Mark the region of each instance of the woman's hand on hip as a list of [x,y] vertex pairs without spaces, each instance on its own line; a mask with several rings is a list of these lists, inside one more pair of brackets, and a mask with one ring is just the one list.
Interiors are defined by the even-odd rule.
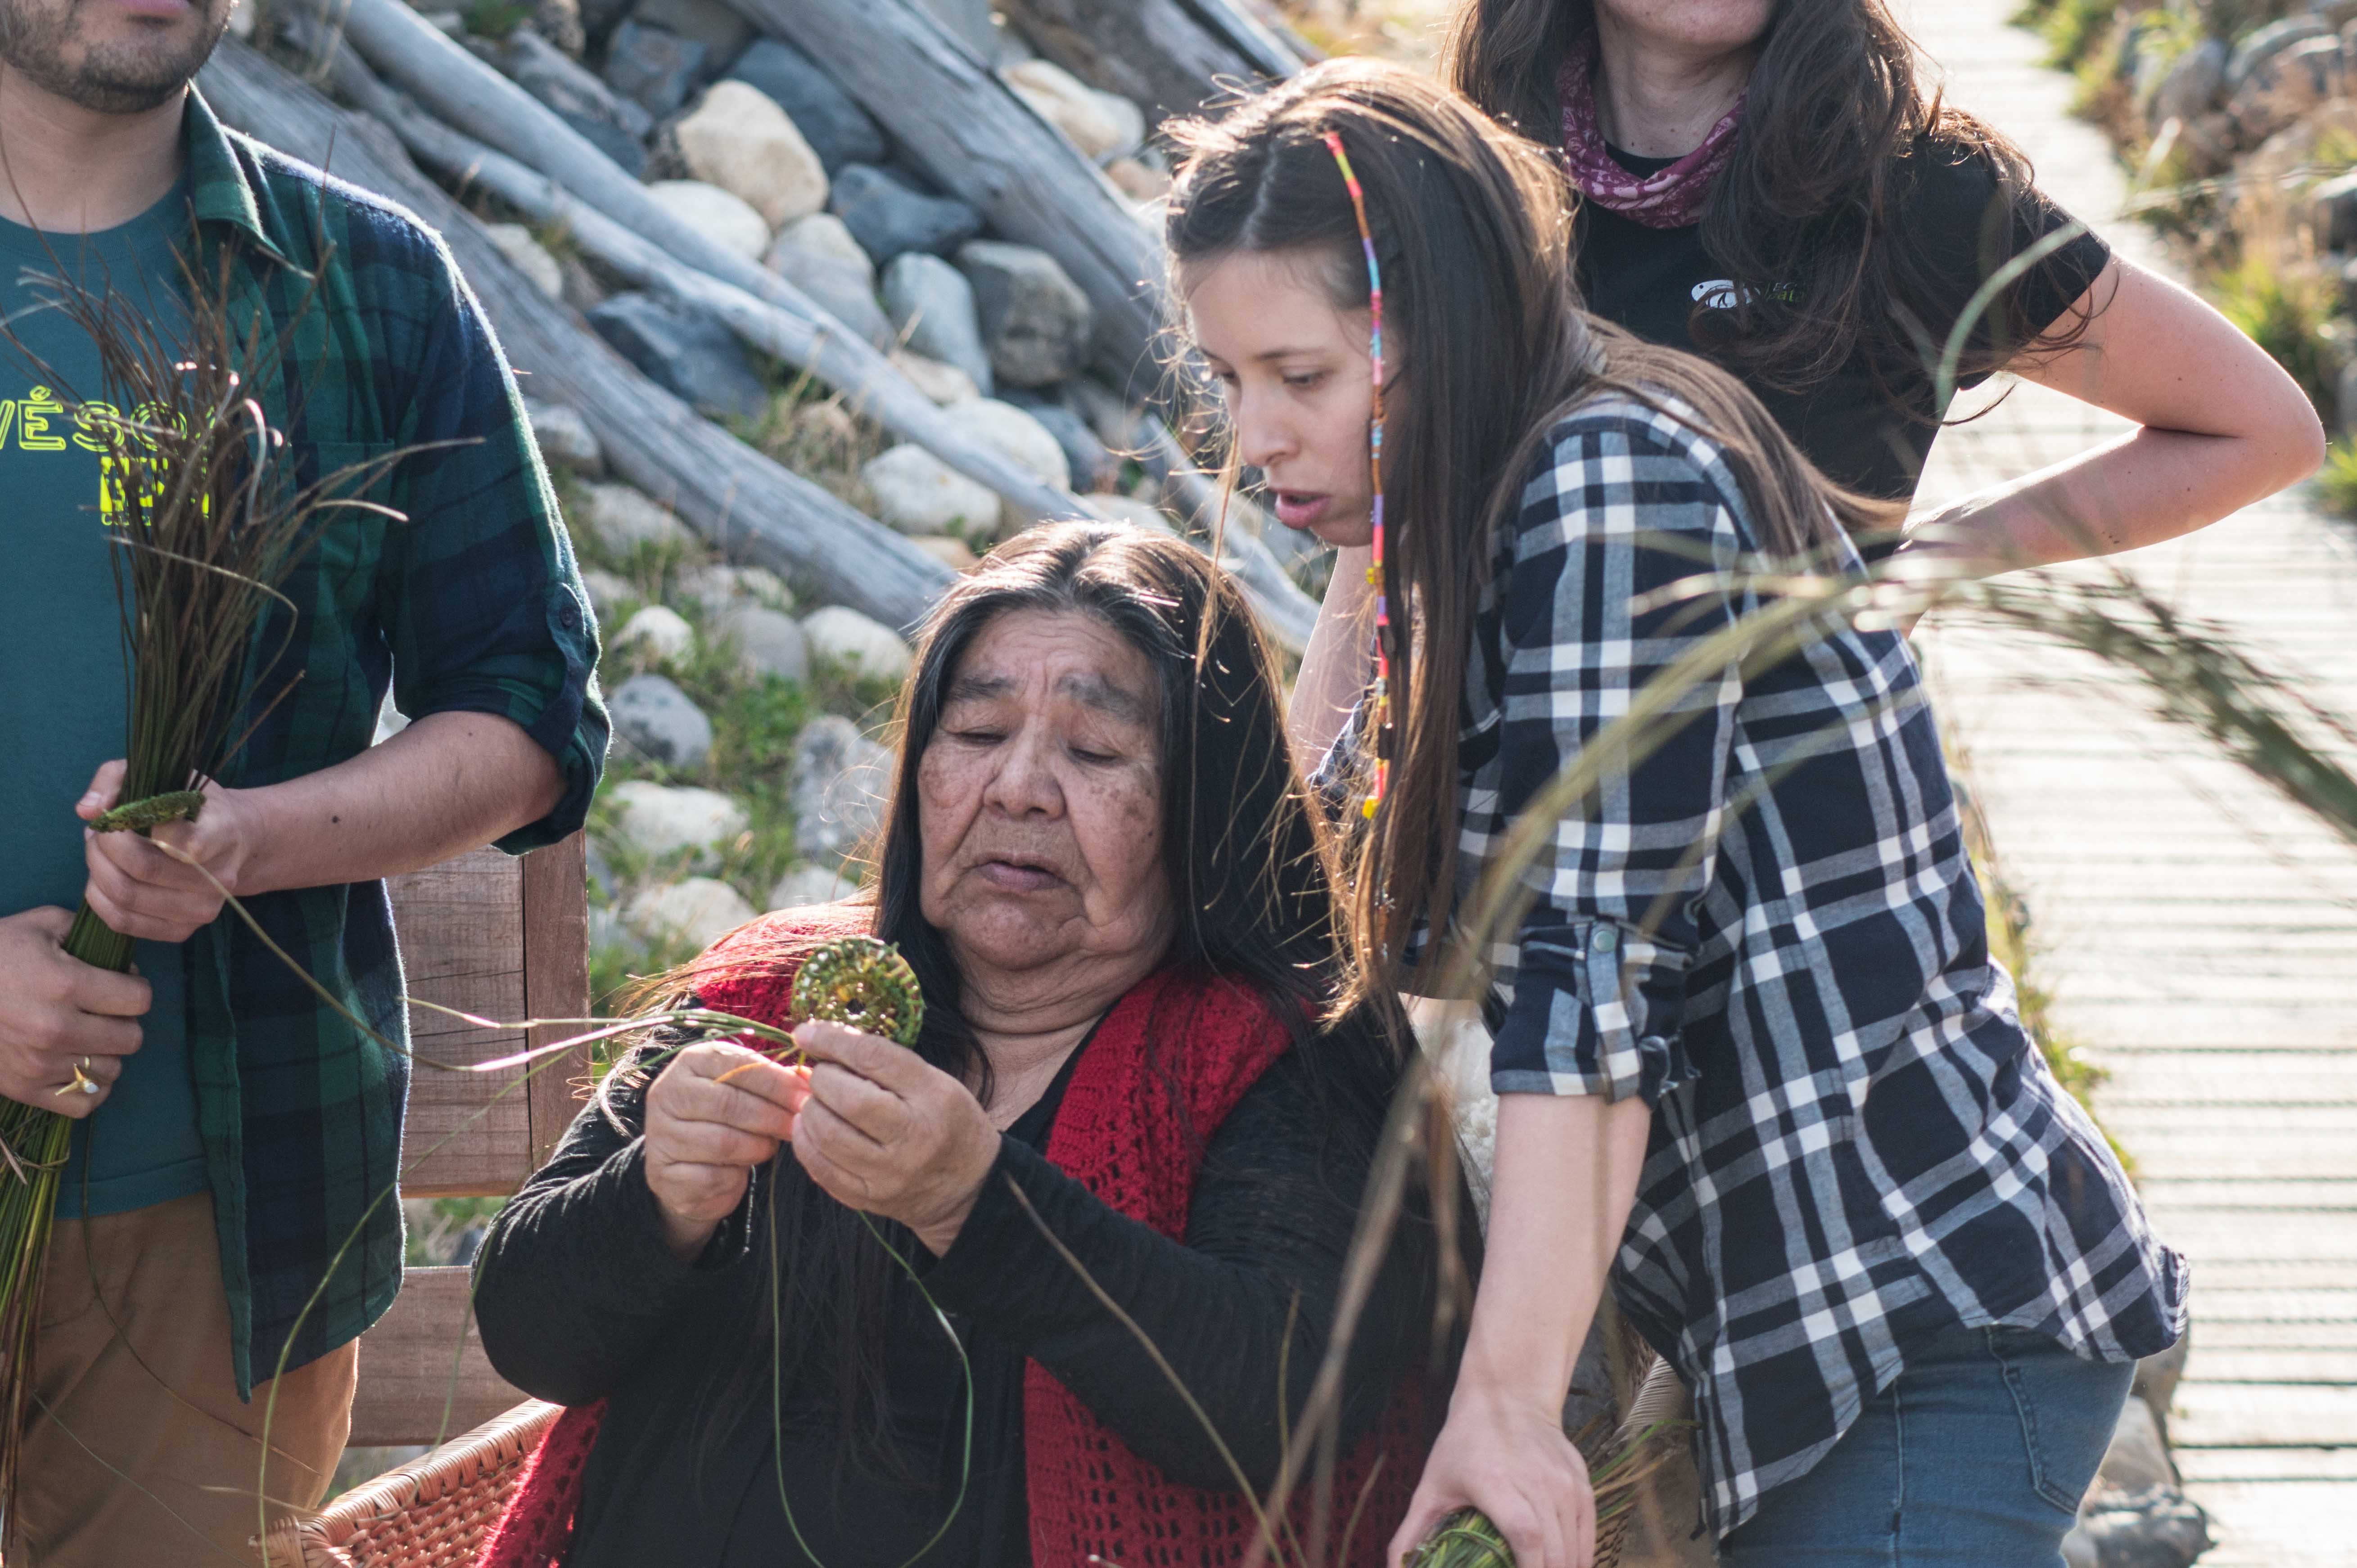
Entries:
[[742,1202],[753,1167],[768,1162],[793,1133],[795,1118],[809,1092],[807,1069],[787,1067],[741,1046],[709,1040],[686,1047],[667,1063],[648,1091],[644,1134],[646,1179],[662,1216],[666,1241],[676,1255],[692,1260],[700,1252],[718,1226]]
[[942,1256],[954,1240],[997,1156],[1001,1139],[980,1103],[963,1083],[898,1044],[838,1025],[813,1021],[796,1028],[794,1037],[811,1058],[809,1101],[802,1110],[791,1139],[796,1155],[812,1179],[845,1206],[887,1217],[909,1228],[931,1252]]
[[1520,1390],[1493,1391],[1461,1380],[1405,1520],[1391,1543],[1389,1561],[1398,1564],[1449,1514],[1467,1506],[1477,1508],[1501,1530],[1518,1568],[1593,1568],[1597,1514],[1587,1466],[1562,1429],[1560,1408],[1548,1409]]

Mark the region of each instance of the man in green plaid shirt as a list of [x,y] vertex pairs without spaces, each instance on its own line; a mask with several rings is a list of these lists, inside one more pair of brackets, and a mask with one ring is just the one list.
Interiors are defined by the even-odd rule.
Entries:
[[[285,350],[252,390],[307,481],[396,449],[419,446],[370,492],[406,519],[333,510],[256,645],[295,639],[268,692],[300,674],[209,790],[199,821],[156,831],[234,892],[275,943],[380,1036],[406,1047],[401,972],[382,878],[490,842],[519,854],[576,831],[597,784],[608,737],[592,618],[509,368],[441,241],[405,214],[222,129],[188,83],[225,27],[232,0],[0,0],[0,1095],[81,1117],[63,1185],[9,1564],[251,1561],[259,1506],[316,1505],[348,1432],[359,1335],[389,1306],[402,1278],[396,1179],[408,1063],[318,998],[196,873],[137,834],[79,832],[115,794],[124,743],[124,671],[95,443],[78,439],[77,399],[100,396],[95,349],[27,281],[61,271],[138,300],[160,329],[186,317],[180,259],[229,260],[237,320],[264,319]],[[81,898],[140,945],[135,974],[106,974],[62,953],[69,908]],[[371,746],[387,686],[410,725]]]

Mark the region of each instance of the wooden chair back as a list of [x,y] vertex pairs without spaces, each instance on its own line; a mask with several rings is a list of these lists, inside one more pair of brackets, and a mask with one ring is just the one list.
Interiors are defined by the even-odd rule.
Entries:
[[[491,1019],[574,1018],[587,1013],[587,919],[583,839],[578,836],[517,858],[486,848],[390,881],[390,890],[409,995]],[[557,1061],[484,1074],[447,1069],[501,1058],[580,1032],[556,1025],[527,1032],[479,1028],[422,1007],[412,1007],[413,1065],[404,1148],[404,1197],[488,1197],[511,1195],[553,1150],[577,1109],[590,1066],[587,1048],[577,1047]],[[350,1444],[370,1446],[436,1443],[495,1418],[526,1398],[492,1370],[481,1349],[469,1305],[468,1270],[457,1267],[411,1268],[393,1308],[362,1337]]]

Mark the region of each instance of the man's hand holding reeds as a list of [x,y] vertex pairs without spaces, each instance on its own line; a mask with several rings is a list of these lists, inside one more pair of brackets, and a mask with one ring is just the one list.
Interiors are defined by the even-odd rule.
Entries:
[[666,1241],[676,1255],[691,1261],[700,1253],[718,1226],[743,1201],[752,1169],[768,1162],[793,1132],[795,1114],[809,1093],[807,1069],[788,1067],[738,1045],[711,1041],[688,1046],[668,1063],[648,1090],[643,1172],[662,1214]]
[[[122,1058],[138,1049],[142,1035],[137,1020],[150,1009],[149,984],[135,974],[116,973],[81,961],[65,953],[62,944],[74,917],[65,909],[45,906],[0,918],[0,1094],[18,1102],[80,1119],[103,1102],[122,1069]],[[100,1090],[62,1094],[58,1090],[75,1081],[78,1068]]]
[[[241,875],[253,850],[256,831],[245,792],[209,786],[197,821],[164,823],[146,834],[127,831],[85,833],[89,877],[84,895],[95,913],[113,930],[135,939],[172,943],[184,942],[220,915],[227,892],[241,893]],[[87,822],[117,804],[126,765],[117,760],[102,764],[75,810]]]
[[801,1111],[791,1140],[797,1158],[817,1185],[847,1207],[898,1220],[937,1257],[952,1244],[999,1155],[1001,1137],[980,1103],[963,1084],[904,1047],[836,1024],[812,1021],[794,1029],[795,1040],[812,1058],[809,1101]]

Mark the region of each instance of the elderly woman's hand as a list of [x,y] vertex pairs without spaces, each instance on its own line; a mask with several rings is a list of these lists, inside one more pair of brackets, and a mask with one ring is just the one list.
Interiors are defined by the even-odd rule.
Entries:
[[934,1256],[942,1255],[954,1240],[998,1155],[1000,1138],[985,1110],[964,1085],[897,1044],[831,1023],[811,1022],[795,1028],[794,1037],[811,1058],[808,1101],[802,1107],[791,1139],[796,1156],[818,1186],[848,1207],[888,1217],[908,1227]]
[[676,1255],[692,1261],[745,1196],[752,1169],[773,1157],[781,1143],[793,1135],[795,1115],[810,1093],[807,1069],[782,1065],[741,1046],[708,1040],[686,1047],[667,1063],[648,1091],[644,1128],[646,1179],[662,1213],[666,1241]]

